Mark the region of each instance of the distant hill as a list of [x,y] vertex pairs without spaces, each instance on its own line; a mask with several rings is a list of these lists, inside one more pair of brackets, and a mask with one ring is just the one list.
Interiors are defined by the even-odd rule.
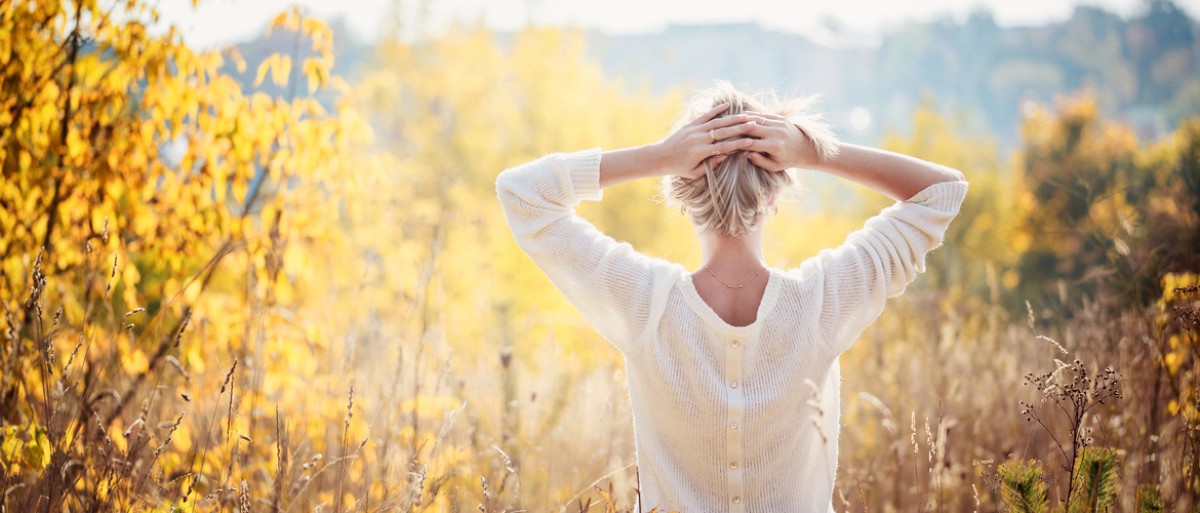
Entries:
[[948,112],[966,111],[968,119],[1006,143],[1015,141],[1023,101],[1050,102],[1058,95],[1090,88],[1107,114],[1128,120],[1144,138],[1156,138],[1170,131],[1183,118],[1200,113],[1200,26],[1171,1],[1153,0],[1144,4],[1142,13],[1128,20],[1097,7],[1079,6],[1065,22],[1039,27],[1002,28],[997,25],[989,12],[977,12],[963,22],[947,21],[911,25],[884,35],[878,47],[829,47],[817,45],[805,37],[768,30],[752,24],[693,26],[673,26],[654,34],[612,36],[590,33],[590,49],[613,75],[660,90],[678,84],[702,86],[719,77],[754,88],[773,88],[781,93],[820,92],[824,98],[822,104],[841,131],[847,131],[852,110],[864,107],[874,121],[856,137],[873,140],[885,129],[907,127],[912,109],[927,99]]
[[[964,114],[973,130],[987,131],[1005,145],[1016,141],[1023,102],[1052,102],[1055,96],[1090,88],[1107,114],[1131,122],[1143,138],[1152,139],[1168,133],[1182,118],[1200,114],[1200,26],[1171,0],[1147,0],[1139,14],[1127,19],[1097,7],[1079,6],[1067,21],[1044,26],[1007,28],[998,26],[989,12],[977,12],[960,22],[951,20],[912,24],[883,35],[879,44],[822,46],[801,35],[773,31],[754,24],[675,25],[656,33],[621,35],[587,32],[588,49],[613,77],[621,77],[628,86],[664,90],[674,86],[701,87],[719,78],[753,89],[771,88],[784,95],[819,92],[823,95],[822,108],[848,140],[873,141],[886,131],[906,129],[912,109],[926,101],[949,113]],[[368,57],[372,47],[355,41],[343,24],[334,22],[338,73],[351,79]],[[250,66],[243,80],[251,82],[257,61],[273,51],[290,52],[292,38],[278,32],[273,37],[239,45]],[[853,36],[834,33],[835,39],[844,42]],[[502,43],[512,34],[497,34]]]

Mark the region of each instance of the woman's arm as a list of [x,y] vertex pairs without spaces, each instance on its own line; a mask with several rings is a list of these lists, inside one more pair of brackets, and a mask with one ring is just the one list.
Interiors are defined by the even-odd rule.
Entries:
[[602,193],[599,183],[599,169],[602,156],[598,148],[577,152],[552,154],[502,171],[496,181],[497,195],[516,242],[582,315],[613,345],[627,355],[636,350],[657,312],[655,299],[668,289],[672,280],[671,269],[661,262],[638,253],[628,244],[619,243],[576,214],[574,208],[583,200],[601,200]]
[[821,159],[811,141],[796,125],[778,116],[755,114],[751,117],[759,123],[749,134],[756,139],[750,148],[752,162],[772,172],[795,167],[819,170],[864,184],[898,201],[867,221],[862,228],[850,234],[841,246],[823,251],[805,263],[820,274],[822,291],[819,323],[823,337],[835,355],[845,351],[881,313],[888,298],[899,295],[918,274],[924,271],[926,254],[941,245],[945,231],[958,212],[968,189],[963,173],[950,168],[893,152],[843,144],[832,158]]
[[767,114],[753,113],[752,118],[758,124],[748,133],[756,139],[749,149],[758,153],[751,156],[751,161],[769,171],[777,171],[795,167],[819,170],[866,185],[896,200],[908,200],[921,191],[936,183],[965,180],[964,175],[957,170],[909,156],[889,151],[850,144],[840,144],[836,156],[823,160],[818,158],[812,143],[800,129],[782,117]]
[[704,161],[711,158],[713,166],[721,162],[729,152],[747,149],[754,141],[743,136],[754,129],[756,122],[746,115],[716,117],[729,108],[729,104],[721,104],[700,117],[677,130],[665,139],[654,144],[603,152],[601,158],[599,183],[602,188],[633,179],[646,177],[676,175],[694,179],[705,174]]
[[885,150],[849,144],[840,144],[837,156],[813,167],[818,170],[863,184],[896,200],[908,200],[921,191],[936,183],[955,181],[965,181],[964,175],[958,170],[905,155]]
[[596,149],[564,154],[554,154],[502,171],[496,181],[497,195],[517,243],[545,273],[567,298],[611,343],[627,355],[636,349],[662,310],[667,292],[678,279],[675,265],[637,253],[628,243],[619,243],[576,214],[575,207],[582,200],[601,200],[603,187],[635,178],[664,175],[704,174],[704,159],[721,157],[721,153],[747,147],[752,141],[741,136],[754,126],[745,119],[714,119],[725,106],[685,126],[658,143],[632,148],[603,152]]

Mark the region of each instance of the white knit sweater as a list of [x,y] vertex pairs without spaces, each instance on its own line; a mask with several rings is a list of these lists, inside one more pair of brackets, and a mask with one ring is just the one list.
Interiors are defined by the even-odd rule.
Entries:
[[831,512],[838,444],[840,381],[838,358],[880,314],[888,297],[899,295],[924,267],[924,254],[941,244],[944,231],[957,213],[967,191],[966,181],[938,183],[881,211],[837,248],[823,251],[789,270],[771,269],[754,324],[738,327],[727,324],[700,298],[685,267],[638,253],[628,244],[615,241],[575,214],[573,207],[583,199],[600,200],[598,148],[575,153],[553,154],[502,172],[496,181],[497,193],[517,242],[579,311],[625,357],[632,408],[640,486],[639,511],[762,513],[824,513]]

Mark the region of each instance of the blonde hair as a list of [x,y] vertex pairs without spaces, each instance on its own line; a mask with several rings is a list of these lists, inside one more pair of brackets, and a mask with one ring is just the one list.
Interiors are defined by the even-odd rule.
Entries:
[[[795,182],[789,171],[769,172],[749,161],[750,152],[739,150],[727,155],[726,159],[715,166],[705,160],[705,176],[692,179],[677,176],[664,178],[663,193],[669,205],[680,205],[702,231],[737,237],[743,237],[757,228],[757,223],[781,191]],[[816,97],[780,102],[770,93],[751,96],[740,92],[729,83],[722,81],[694,96],[675,126],[676,130],[717,105],[729,103],[729,108],[717,117],[736,115],[748,111],[777,114],[786,118],[795,125],[814,143],[818,155],[823,161],[837,154],[837,141],[821,116],[809,110]]]

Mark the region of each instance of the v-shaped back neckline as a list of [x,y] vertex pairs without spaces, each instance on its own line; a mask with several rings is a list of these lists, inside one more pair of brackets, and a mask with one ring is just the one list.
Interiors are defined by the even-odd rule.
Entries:
[[723,319],[703,298],[695,287],[691,274],[684,269],[679,284],[681,293],[693,312],[716,330],[731,335],[745,335],[758,330],[776,303],[782,278],[776,270],[767,266],[767,274],[768,280],[757,309],[754,321],[750,324],[739,326],[732,325]]

